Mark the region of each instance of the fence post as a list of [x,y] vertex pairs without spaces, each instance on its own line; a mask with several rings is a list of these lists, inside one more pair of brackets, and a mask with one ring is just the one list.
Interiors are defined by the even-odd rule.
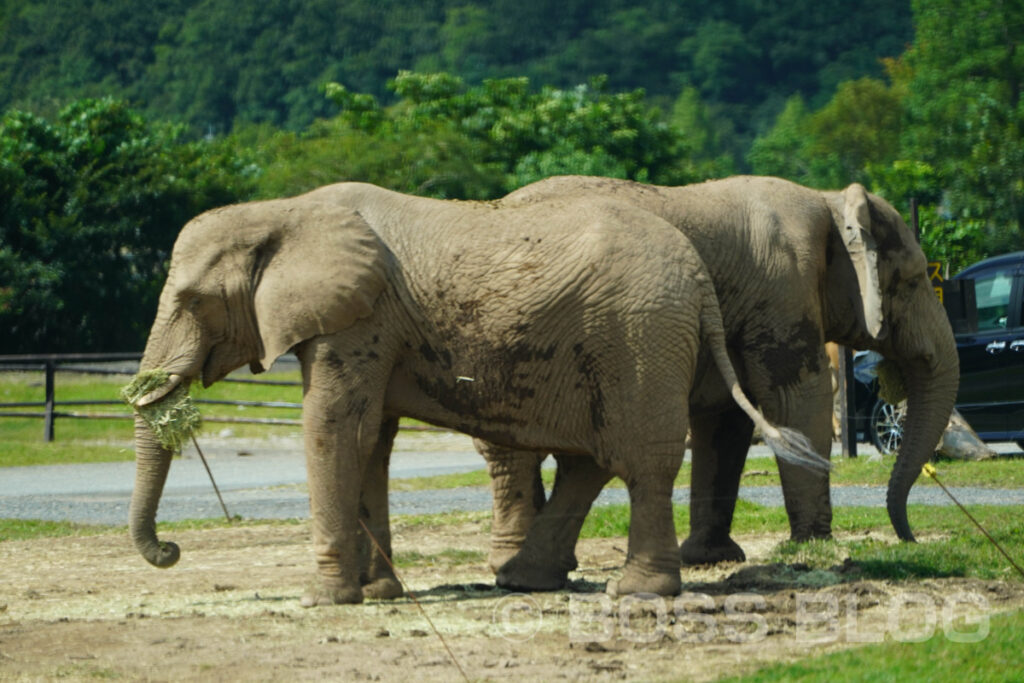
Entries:
[[56,362],[53,358],[45,360],[45,407],[44,430],[44,441],[49,442],[54,441],[54,419],[55,395],[54,380]]
[[839,378],[841,441],[843,455],[847,457],[857,457],[857,427],[855,413],[855,389],[853,373],[852,352],[849,347],[841,346],[839,356]]

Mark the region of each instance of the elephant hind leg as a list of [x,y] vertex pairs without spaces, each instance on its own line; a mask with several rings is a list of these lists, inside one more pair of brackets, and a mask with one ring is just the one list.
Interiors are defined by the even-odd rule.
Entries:
[[488,562],[493,572],[497,574],[500,568],[519,552],[524,543],[531,524],[546,502],[540,467],[546,454],[501,447],[476,438],[474,444],[487,463],[493,497],[491,546]]
[[681,589],[680,569],[671,498],[675,478],[682,460],[682,442],[678,454],[656,455],[648,464],[657,464],[657,467],[648,467],[632,473],[627,481],[630,500],[630,523],[627,558],[622,578],[608,581],[607,592],[613,596],[640,593],[649,593],[659,595],[677,595]]
[[683,565],[712,564],[725,561],[744,561],[745,554],[729,535],[738,493],[739,483],[751,441],[754,423],[739,407],[720,412],[701,416],[690,421],[692,462],[690,497],[690,533],[680,547],[680,559]]
[[584,520],[594,500],[613,475],[588,456],[574,456],[556,455],[558,467],[551,497],[531,524],[519,552],[500,567],[497,573],[497,584],[504,587],[523,590],[556,590],[566,585],[568,572],[576,568],[575,546]]

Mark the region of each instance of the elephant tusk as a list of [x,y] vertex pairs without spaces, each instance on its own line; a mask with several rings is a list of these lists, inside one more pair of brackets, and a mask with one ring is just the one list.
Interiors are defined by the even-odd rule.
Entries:
[[136,407],[143,407],[156,402],[163,398],[179,386],[183,380],[183,376],[176,374],[171,374],[168,380],[165,384],[141,397],[135,404]]

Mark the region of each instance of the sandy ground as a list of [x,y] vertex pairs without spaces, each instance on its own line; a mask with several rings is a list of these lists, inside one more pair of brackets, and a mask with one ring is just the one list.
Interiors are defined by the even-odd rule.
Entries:
[[235,681],[324,680],[445,681],[470,680],[707,680],[752,671],[765,664],[880,640],[982,639],[988,614],[1024,606],[1024,585],[1014,582],[950,579],[895,583],[862,580],[853,565],[842,562],[829,571],[764,563],[764,558],[781,537],[740,537],[750,559],[747,563],[684,571],[686,595],[679,599],[609,599],[602,593],[604,581],[622,568],[626,539],[584,540],[577,549],[582,570],[573,574],[572,590],[524,595],[497,590],[484,560],[487,544],[486,515],[458,525],[432,528],[396,525],[395,549],[403,565],[399,572],[418,597],[423,612],[409,599],[305,610],[297,602],[313,566],[307,522],[180,532],[167,537],[181,544],[183,556],[177,567],[161,571],[144,564],[123,534],[0,543],[0,680],[94,679]]

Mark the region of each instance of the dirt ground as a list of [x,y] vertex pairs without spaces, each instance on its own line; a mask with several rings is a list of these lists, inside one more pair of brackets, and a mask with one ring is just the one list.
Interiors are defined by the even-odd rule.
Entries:
[[[1024,586],[1018,583],[956,579],[893,583],[862,580],[856,567],[842,562],[829,571],[764,563],[764,558],[781,537],[741,537],[749,562],[683,572],[686,594],[678,600],[606,598],[602,584],[624,564],[625,539],[582,540],[578,550],[581,571],[574,573],[572,591],[523,595],[497,590],[483,558],[487,547],[486,518],[451,526],[431,528],[396,526],[394,549],[406,566],[400,570],[431,622],[410,599],[305,610],[297,602],[313,566],[307,524],[250,526],[165,534],[182,546],[182,560],[170,570],[148,567],[123,534],[0,543],[0,680],[89,679],[243,681],[301,680],[462,681],[455,659],[469,680],[710,680],[754,670],[762,665],[880,640],[983,639],[988,614],[1024,606]],[[442,633],[450,655],[429,622]]]

